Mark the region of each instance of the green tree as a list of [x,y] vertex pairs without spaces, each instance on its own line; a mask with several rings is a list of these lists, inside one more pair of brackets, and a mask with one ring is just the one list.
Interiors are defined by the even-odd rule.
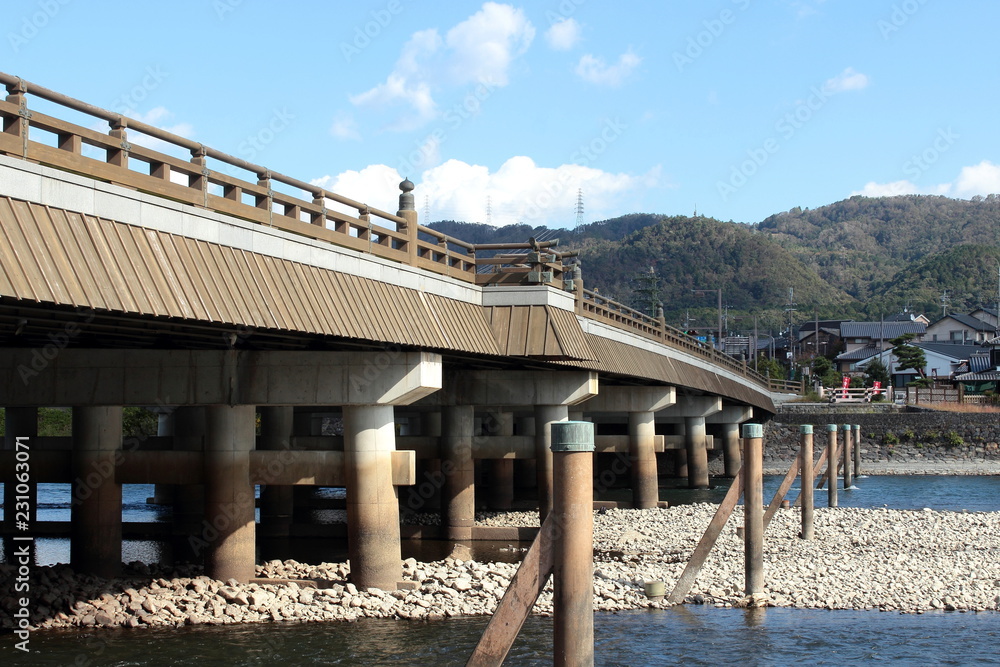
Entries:
[[897,370],[900,371],[910,369],[916,370],[921,379],[925,378],[924,368],[926,365],[926,359],[923,350],[908,343],[915,338],[915,334],[908,333],[889,341],[893,346],[892,352],[897,360]]
[[757,361],[757,369],[759,373],[774,379],[780,379],[785,377],[785,370],[781,364],[776,360],[760,355]]
[[889,371],[886,365],[878,358],[870,360],[865,369],[866,375],[870,383],[878,382],[882,383],[882,386],[887,386],[889,382]]

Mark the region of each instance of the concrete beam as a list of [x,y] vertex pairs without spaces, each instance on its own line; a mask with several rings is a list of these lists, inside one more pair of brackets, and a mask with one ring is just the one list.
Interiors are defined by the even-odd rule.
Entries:
[[739,424],[752,420],[754,409],[750,406],[745,406],[728,404],[724,404],[722,409],[718,412],[710,415],[706,415],[706,424]]
[[656,412],[676,404],[676,388],[672,386],[668,387],[637,387],[601,386],[599,395],[589,399],[580,406],[584,412],[611,413]]
[[680,422],[685,418],[698,417],[705,418],[722,410],[722,396],[688,396],[682,395],[677,397],[675,404],[657,412],[656,418],[657,422]]
[[555,405],[576,405],[598,394],[598,373],[591,371],[555,371],[462,371],[449,374],[441,391],[422,402],[421,406],[448,405],[472,405],[481,407]]
[[269,405],[407,405],[441,389],[441,355],[423,352],[318,352],[114,350],[63,349],[48,359],[41,349],[0,349],[0,404],[11,407],[30,406]]

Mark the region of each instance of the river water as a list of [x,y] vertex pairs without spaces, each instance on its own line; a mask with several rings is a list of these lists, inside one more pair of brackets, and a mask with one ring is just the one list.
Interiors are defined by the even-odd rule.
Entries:
[[[753,665],[880,663],[923,665],[1000,664],[1000,613],[929,612],[921,615],[871,611],[788,609],[736,610],[701,606],[681,606],[663,610],[595,614],[595,660],[598,665],[732,664]],[[0,652],[6,665],[172,665],[176,664],[283,665],[463,665],[486,624],[487,618],[459,618],[436,622],[419,622],[369,619],[349,624],[259,624],[250,626],[200,627],[165,630],[106,630],[33,632],[30,655],[13,651],[14,636],[0,636]],[[874,476],[857,479],[855,488],[839,491],[841,507],[880,507],[958,511],[1000,511],[1000,476]],[[505,665],[551,665],[552,618],[532,617],[527,621]],[[39,519],[68,520],[68,494],[58,485],[39,485]],[[164,518],[159,509],[143,502],[151,487],[126,487],[124,518],[135,522]],[[40,539],[37,557],[40,564],[68,561],[68,540]],[[674,502],[719,502],[726,489],[720,488],[702,492],[664,490],[663,497]],[[139,559],[152,554],[149,542],[125,544],[126,561],[130,551]],[[765,497],[770,499],[780,480],[776,476],[765,479]],[[825,506],[826,491],[817,493],[817,507]]]

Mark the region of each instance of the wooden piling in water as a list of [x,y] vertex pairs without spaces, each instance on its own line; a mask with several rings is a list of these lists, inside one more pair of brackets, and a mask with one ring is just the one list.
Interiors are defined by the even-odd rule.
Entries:
[[763,429],[761,424],[744,424],[743,429],[743,456],[745,476],[744,480],[745,514],[744,539],[745,555],[745,594],[748,596],[760,594],[763,589],[763,488],[762,441]]
[[849,489],[853,484],[853,453],[852,430],[850,424],[843,424],[844,435],[843,454],[843,489]]
[[554,610],[554,632],[553,665],[594,665],[593,562],[593,473],[594,423],[578,421],[552,424],[553,480],[553,515],[556,520],[557,536],[554,546],[553,572],[554,580],[553,606]]
[[861,476],[861,457],[860,444],[861,440],[860,425],[856,424],[852,426],[854,434],[854,453],[853,462],[854,478],[856,479]]
[[837,472],[839,461],[839,454],[837,428],[837,424],[827,424],[827,430],[829,435],[827,479],[828,499],[828,507],[838,507],[838,498],[837,483],[838,477]]
[[814,536],[814,505],[813,482],[814,478],[813,455],[813,425],[802,425],[800,430],[801,434],[800,454],[799,458],[801,471],[801,531],[800,535],[802,539],[811,540]]

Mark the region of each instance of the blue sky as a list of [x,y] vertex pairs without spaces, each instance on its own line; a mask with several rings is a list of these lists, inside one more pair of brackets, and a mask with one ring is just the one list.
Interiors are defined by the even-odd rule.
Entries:
[[573,226],[581,190],[586,222],[637,212],[707,215],[749,223],[797,206],[817,207],[857,194],[931,193],[966,198],[1000,191],[1000,133],[997,129],[1000,3],[990,0],[779,0],[640,1],[570,0],[525,3],[431,2],[384,0],[351,3],[302,1],[218,0],[119,2],[92,0],[7,0],[0,70],[74,97],[153,123],[228,153],[393,212],[400,179],[411,178],[421,218]]

